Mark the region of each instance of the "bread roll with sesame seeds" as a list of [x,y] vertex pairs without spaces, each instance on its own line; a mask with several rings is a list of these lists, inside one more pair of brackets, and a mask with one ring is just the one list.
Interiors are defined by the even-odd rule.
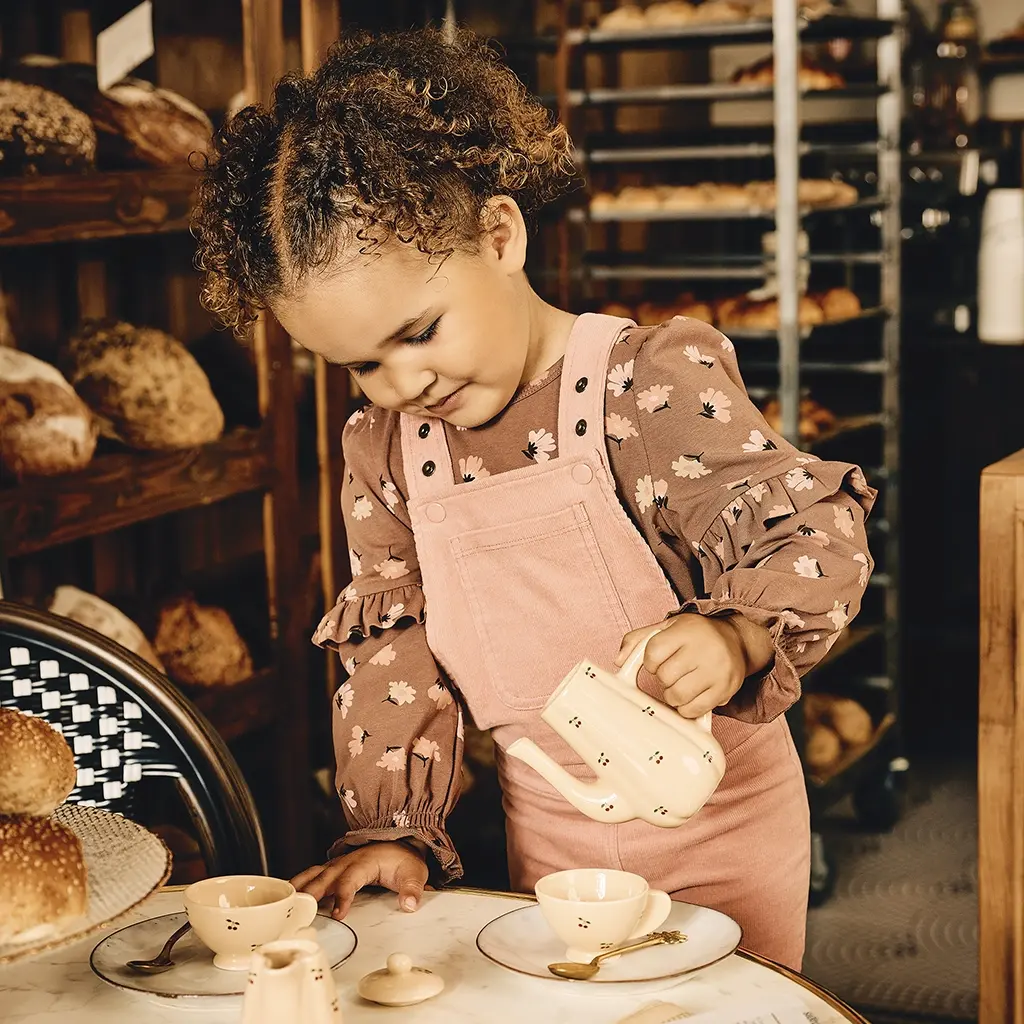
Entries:
[[15,817],[0,817],[0,942],[41,942],[57,935],[71,922],[85,913],[87,906],[87,873],[79,840],[69,829],[50,818]]
[[65,801],[75,784],[76,772],[74,757],[64,737],[45,721],[10,708],[0,708],[0,815],[26,815],[44,817]]
[[0,80],[0,175],[29,175],[80,172],[94,167],[97,141],[94,126],[88,115],[57,94],[37,86],[9,80]]

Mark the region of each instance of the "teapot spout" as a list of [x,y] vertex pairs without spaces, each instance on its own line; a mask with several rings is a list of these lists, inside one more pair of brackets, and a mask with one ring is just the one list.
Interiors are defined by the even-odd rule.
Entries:
[[584,782],[574,777],[533,742],[526,738],[518,738],[506,748],[506,754],[522,761],[534,769],[569,802],[584,814],[595,820],[611,823],[619,823],[630,820],[634,815],[624,796],[603,784],[600,779],[594,782]]

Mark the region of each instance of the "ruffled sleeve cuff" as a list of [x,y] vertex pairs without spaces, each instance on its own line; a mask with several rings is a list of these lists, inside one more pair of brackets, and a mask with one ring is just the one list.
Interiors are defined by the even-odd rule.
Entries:
[[424,622],[425,602],[422,587],[416,584],[376,592],[360,596],[353,585],[343,591],[334,607],[323,617],[312,638],[313,644],[338,650],[345,643],[357,643],[371,637],[378,637],[385,631],[396,626]]
[[350,831],[336,841],[328,852],[328,857],[336,857],[354,848],[377,842],[391,841],[412,838],[423,842],[432,854],[437,870],[431,870],[431,880],[443,884],[460,879],[463,875],[463,869],[460,859],[448,834],[438,823],[436,815],[426,813],[420,814],[410,813],[405,816],[405,823],[399,827],[395,825],[393,818],[382,819],[359,829]]

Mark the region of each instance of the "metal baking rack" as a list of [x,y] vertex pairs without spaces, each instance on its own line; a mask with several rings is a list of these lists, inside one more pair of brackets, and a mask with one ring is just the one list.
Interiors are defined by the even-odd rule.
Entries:
[[[774,161],[777,200],[774,209],[734,208],[589,210],[587,203],[566,210],[559,223],[558,296],[568,307],[595,308],[595,291],[624,282],[739,281],[761,283],[770,271],[778,281],[779,329],[726,331],[735,340],[751,396],[778,395],[784,436],[825,458],[858,462],[881,495],[869,525],[876,566],[861,616],[806,679],[807,688],[849,694],[869,709],[876,729],[869,743],[845,753],[833,770],[806,773],[814,818],[849,792],[863,821],[882,827],[893,824],[899,812],[893,773],[906,768],[899,740],[900,617],[899,584],[899,519],[900,153],[901,85],[900,0],[877,0],[876,17],[827,17],[811,21],[798,16],[795,3],[776,2],[772,20],[614,31],[571,24],[579,5],[562,0],[560,33],[538,39],[538,48],[554,52],[557,83],[554,105],[576,142],[578,163],[589,173],[641,168],[645,175],[661,174],[686,162]],[[631,88],[590,87],[582,54],[599,51],[607,59],[627,50],[686,48],[690,50],[756,42],[771,43],[775,82],[769,87],[721,83],[670,82]],[[698,145],[678,136],[643,141],[597,138],[584,114],[628,104],[700,104],[755,100],[771,102],[773,133],[768,141],[739,142],[733,137]],[[654,246],[643,252],[588,253],[586,242],[594,223],[615,238],[621,223],[720,223],[723,230],[742,230],[743,222],[775,224],[776,246],[770,262],[763,253],[673,252]],[[800,90],[798,72],[801,46],[836,38],[874,40],[876,68],[872,79],[831,90]],[[866,307],[857,317],[807,328],[798,319],[801,259],[814,268],[839,268],[851,285],[872,275]],[[847,160],[866,160],[874,166],[871,189],[860,186],[861,199],[851,205],[810,208],[797,202],[802,160],[806,157],[835,166]],[[802,105],[851,97],[875,99],[875,124],[871,139],[844,139],[841,124],[803,134]],[[810,442],[799,441],[800,404],[805,376],[843,382],[851,407],[842,409],[833,427]],[[826,216],[863,224],[871,243],[848,243],[848,233],[837,229],[802,256],[799,235]],[[816,832],[813,899],[829,892],[831,876],[820,836]],[[790,720],[801,744],[804,719],[799,705]]]

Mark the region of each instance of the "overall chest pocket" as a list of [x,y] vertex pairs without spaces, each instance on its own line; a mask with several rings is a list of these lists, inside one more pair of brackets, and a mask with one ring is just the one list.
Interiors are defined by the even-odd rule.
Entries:
[[562,678],[579,661],[616,645],[628,628],[628,620],[615,589],[586,507],[580,502],[556,512],[464,534],[451,540],[452,550],[478,639],[482,657],[494,694],[507,707],[518,710],[540,709]]

